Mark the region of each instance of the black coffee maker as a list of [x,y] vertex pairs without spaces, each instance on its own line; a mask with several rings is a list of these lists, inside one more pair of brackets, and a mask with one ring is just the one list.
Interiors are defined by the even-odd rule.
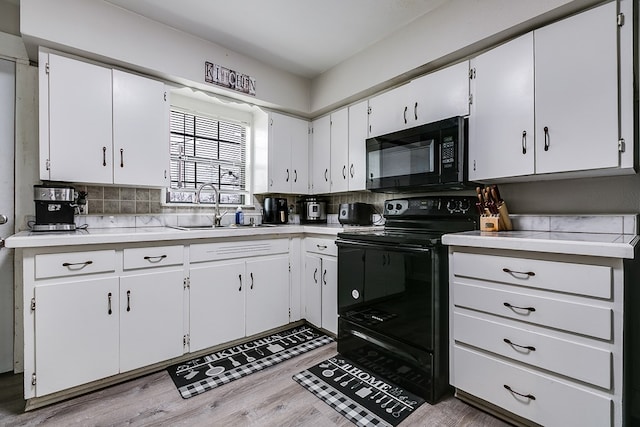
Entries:
[[36,221],[32,228],[32,231],[66,231],[75,230],[75,188],[68,186],[34,185],[34,197],[36,217]]
[[288,224],[288,208],[287,199],[283,198],[276,198],[268,197],[264,199],[263,216],[263,223],[270,224]]

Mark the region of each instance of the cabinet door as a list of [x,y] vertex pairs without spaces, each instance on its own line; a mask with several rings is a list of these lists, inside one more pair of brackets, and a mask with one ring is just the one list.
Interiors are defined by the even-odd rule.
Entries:
[[348,109],[344,108],[331,114],[330,118],[331,122],[330,133],[330,153],[331,157],[330,161],[331,177],[331,192],[341,192],[349,190],[348,183],[348,166],[349,142],[348,138],[349,134],[349,122]]
[[268,166],[269,172],[269,192],[282,193],[289,193],[291,190],[291,161],[292,157],[291,136],[291,124],[294,119],[288,116],[275,113],[270,113],[269,138],[269,162]]
[[35,371],[37,377],[36,396],[41,396],[113,375],[118,374],[119,358],[118,279],[114,277],[55,284],[35,287],[36,310],[35,315]]
[[266,257],[246,262],[247,287],[246,292],[246,335],[248,336],[274,328],[285,325],[289,323],[289,264],[288,255]]
[[467,60],[421,77],[410,82],[408,89],[411,95],[406,116],[410,126],[415,126],[457,116],[465,116],[469,114],[469,64]]
[[332,257],[322,257],[322,275],[321,279],[322,287],[322,327],[336,335],[337,333],[338,320],[337,305],[337,260]]
[[407,84],[373,97],[369,99],[369,106],[370,110],[369,121],[369,137],[382,135],[409,127],[409,103],[410,93],[409,84]]
[[157,81],[117,70],[113,70],[113,130],[114,184],[164,187],[168,185],[169,151],[169,123],[168,106],[164,84]]
[[309,125],[308,121],[298,119],[294,119],[291,124],[291,175],[290,179],[291,183],[291,193],[298,194],[309,194]]
[[534,31],[535,49],[535,90],[536,144],[536,173],[544,173],[617,167],[619,155],[618,148],[618,57],[616,13],[617,2],[611,2]]
[[318,327],[322,327],[322,272],[321,257],[308,254],[305,257],[305,271],[304,275],[305,297],[305,319],[310,323]]
[[348,170],[349,178],[349,191],[362,191],[366,189],[366,146],[368,119],[368,101],[364,101],[349,107],[349,134],[348,138],[349,144],[348,156],[349,164]]
[[534,174],[534,81],[533,34],[529,33],[480,55],[472,60],[471,67],[474,75],[471,81],[471,91],[473,99],[469,120],[469,177],[471,181],[514,176]]
[[218,262],[213,265],[201,267],[192,267],[190,273],[190,352],[196,351],[241,338],[245,336],[245,289],[250,284],[246,278],[244,261],[235,260]]
[[[112,85],[110,69],[56,55],[49,53],[49,85],[48,102],[49,134],[48,147],[41,145],[41,149],[48,148],[50,164],[49,179],[58,181],[101,183],[112,183]],[[42,104],[39,108],[48,108]]]
[[173,358],[183,354],[183,297],[184,293],[183,284],[184,275],[182,270],[175,270],[120,277],[120,371],[124,372],[137,368]]
[[312,176],[312,193],[315,194],[329,193],[331,190],[330,185],[331,173],[330,164],[331,160],[330,147],[330,139],[331,131],[330,116],[325,116],[314,121],[313,125]]

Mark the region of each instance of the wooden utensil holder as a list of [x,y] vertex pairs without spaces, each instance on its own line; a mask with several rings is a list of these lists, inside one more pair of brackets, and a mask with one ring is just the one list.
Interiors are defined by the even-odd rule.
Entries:
[[487,214],[481,215],[480,220],[480,231],[487,232],[509,231],[513,229],[506,204],[504,201],[498,204],[498,214]]

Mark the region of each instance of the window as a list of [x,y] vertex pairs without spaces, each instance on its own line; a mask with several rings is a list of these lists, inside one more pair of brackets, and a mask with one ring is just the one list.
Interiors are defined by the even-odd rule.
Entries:
[[[171,183],[167,193],[167,203],[194,203],[196,191],[203,183],[213,183],[220,192],[219,204],[245,205],[245,199],[248,195],[246,184],[247,124],[174,109],[170,112],[171,158]],[[201,203],[215,203],[215,193],[208,187],[204,187],[200,199]]]

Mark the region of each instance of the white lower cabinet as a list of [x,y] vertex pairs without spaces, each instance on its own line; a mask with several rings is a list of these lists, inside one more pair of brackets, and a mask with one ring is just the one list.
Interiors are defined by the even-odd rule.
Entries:
[[317,238],[305,238],[305,271],[304,275],[305,297],[305,319],[310,323],[337,335],[338,318],[337,309],[337,251],[334,240]]
[[190,247],[191,261],[189,277],[190,287],[189,333],[190,351],[193,352],[289,324],[290,289],[289,274],[289,239],[276,239],[274,240],[195,244]]
[[[110,250],[40,254],[34,257],[36,277],[44,278],[35,282],[31,304],[33,317],[35,360],[32,374],[35,396],[41,396],[170,359],[183,354],[183,289],[182,246],[137,248],[133,252]],[[123,257],[124,270],[120,271],[115,260]],[[101,277],[91,276],[95,272],[101,272]],[[127,265],[136,265],[128,272]]]
[[34,289],[35,300],[37,305],[35,313],[35,372],[25,371],[25,378],[37,373],[37,395],[41,396],[113,375],[119,373],[119,359],[118,278],[110,277],[38,286]]
[[176,270],[132,275],[120,278],[120,372],[124,372],[173,358],[183,354],[183,283],[184,275],[182,269]]
[[520,418],[546,426],[622,426],[623,292],[623,260],[611,258],[457,247],[450,250],[450,381],[464,399],[467,394],[474,403],[486,402],[505,411],[505,417]]

